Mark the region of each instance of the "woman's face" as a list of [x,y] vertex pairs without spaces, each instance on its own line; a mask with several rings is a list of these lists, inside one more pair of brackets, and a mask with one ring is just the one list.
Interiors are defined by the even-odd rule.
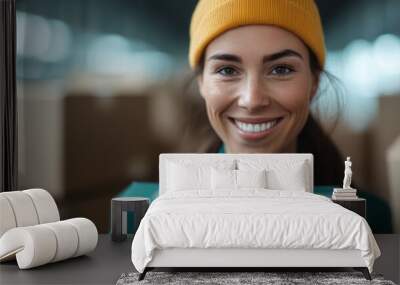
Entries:
[[309,56],[307,48],[300,39],[293,34],[283,29],[268,25],[247,25],[227,31],[211,42],[205,50],[204,61],[204,70],[198,77],[198,83],[201,95],[205,99],[208,116],[211,124],[216,132],[225,144],[226,151],[230,153],[265,153],[296,152],[296,139],[306,121],[309,111],[309,104],[316,91],[318,84],[318,80],[311,71],[309,61]]

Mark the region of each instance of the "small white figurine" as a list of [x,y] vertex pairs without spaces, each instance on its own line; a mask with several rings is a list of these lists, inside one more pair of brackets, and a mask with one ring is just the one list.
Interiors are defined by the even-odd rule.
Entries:
[[345,169],[344,174],[345,174],[343,182],[343,189],[352,189],[350,185],[351,185],[352,174],[351,165],[352,167],[352,162],[350,161],[350,157],[347,157],[347,160],[343,163],[345,163]]

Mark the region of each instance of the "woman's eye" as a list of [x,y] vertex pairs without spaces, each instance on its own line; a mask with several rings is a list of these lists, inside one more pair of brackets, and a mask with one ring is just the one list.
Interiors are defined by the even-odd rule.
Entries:
[[217,73],[222,75],[225,76],[231,76],[236,74],[237,73],[235,69],[231,67],[224,67],[222,68],[218,70],[217,69]]
[[271,74],[275,75],[282,76],[290,74],[294,71],[293,69],[287,66],[278,66],[274,68],[273,69],[271,73]]

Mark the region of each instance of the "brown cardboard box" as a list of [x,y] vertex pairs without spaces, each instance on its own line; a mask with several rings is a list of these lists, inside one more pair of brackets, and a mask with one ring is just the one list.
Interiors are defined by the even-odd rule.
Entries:
[[[153,131],[150,127],[150,101],[150,94],[111,96],[104,97],[81,94],[65,96],[64,107],[64,185],[67,196],[75,193],[104,191],[106,192],[117,191],[132,180],[144,180],[153,181],[157,180],[156,164],[158,166],[157,152],[162,149],[162,143],[153,139]],[[114,189],[106,189],[110,186]]]

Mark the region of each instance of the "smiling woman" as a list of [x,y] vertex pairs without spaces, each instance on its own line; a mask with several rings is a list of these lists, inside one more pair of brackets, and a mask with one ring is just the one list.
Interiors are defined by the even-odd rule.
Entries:
[[339,185],[343,175],[342,159],[335,145],[314,119],[310,111],[310,105],[316,99],[321,75],[324,71],[325,55],[324,35],[318,10],[313,0],[254,1],[240,0],[226,0],[222,1],[202,0],[197,4],[191,20],[189,59],[201,96],[204,100],[205,109],[211,129],[207,132],[209,144],[203,151],[214,152],[223,146],[227,153],[282,153],[305,152],[315,154],[315,185]]
[[[206,102],[208,115],[213,128],[224,142],[228,152],[237,153],[248,153],[259,152],[263,153],[288,152],[296,152],[296,138],[306,122],[309,111],[309,104],[317,89],[317,76],[312,73],[309,63],[307,48],[296,36],[285,30],[278,27],[267,25],[249,25],[233,29],[228,31],[211,42],[206,49],[204,69],[198,78],[200,91]],[[252,42],[258,42],[254,45],[248,45]]]

